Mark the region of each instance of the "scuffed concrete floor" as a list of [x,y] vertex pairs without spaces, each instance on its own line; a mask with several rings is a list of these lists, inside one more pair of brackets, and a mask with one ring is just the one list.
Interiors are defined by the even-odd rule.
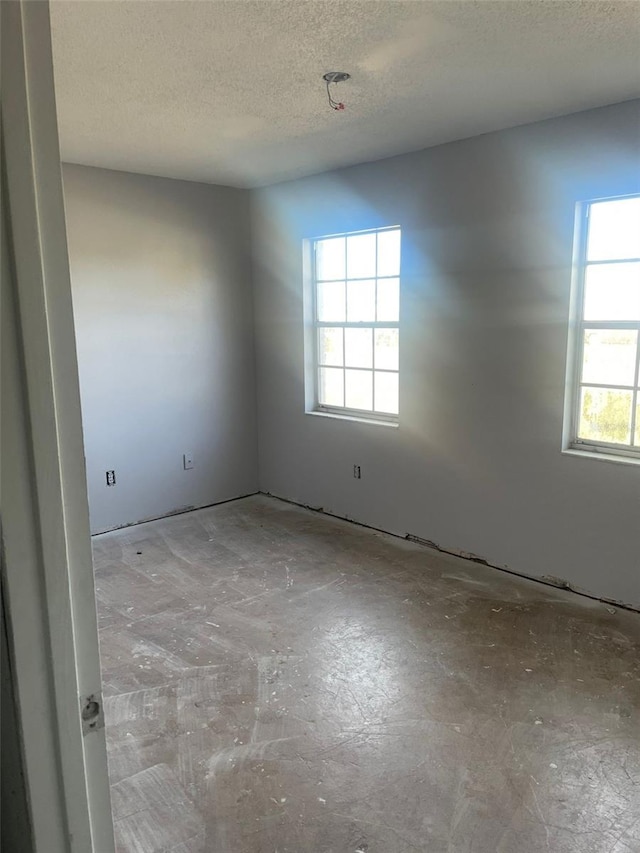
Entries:
[[261,496],[95,537],[94,546],[110,770],[118,851],[132,853],[402,853],[415,850],[430,853],[634,853],[640,852],[640,616],[452,557]]

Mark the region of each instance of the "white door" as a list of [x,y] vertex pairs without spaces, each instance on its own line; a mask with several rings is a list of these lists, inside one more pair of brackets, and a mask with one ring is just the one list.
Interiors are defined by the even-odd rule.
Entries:
[[54,94],[48,3],[23,1],[1,4],[2,54],[2,220],[3,242],[2,311],[2,454],[1,483],[3,586],[8,606],[13,672],[34,845],[38,853],[110,853],[114,850],[102,709],[98,642],[79,393]]

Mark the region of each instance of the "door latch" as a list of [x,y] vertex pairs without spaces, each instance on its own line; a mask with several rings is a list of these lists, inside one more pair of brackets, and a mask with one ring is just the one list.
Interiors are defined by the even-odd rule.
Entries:
[[101,698],[101,694],[92,694],[85,697],[80,697],[80,704],[83,736],[104,727],[104,719]]

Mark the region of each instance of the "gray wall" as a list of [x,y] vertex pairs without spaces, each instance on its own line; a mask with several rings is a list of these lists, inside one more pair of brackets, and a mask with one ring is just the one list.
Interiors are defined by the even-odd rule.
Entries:
[[[63,175],[81,388],[90,507],[93,532],[239,496],[256,491],[256,452],[255,385],[250,272],[248,195],[245,191],[65,164]],[[195,469],[183,471],[182,453],[194,453]],[[105,471],[116,470],[116,487],[106,487]]]
[[[575,202],[579,200],[640,191],[639,132],[640,102],[636,101],[481,137],[260,190],[253,196],[254,272],[258,378],[259,483],[262,490],[402,535],[408,532],[531,576],[554,575],[594,594],[640,605],[640,467],[562,454],[563,405]],[[400,429],[318,417],[304,414],[303,363],[302,238],[392,224],[403,226]],[[362,480],[352,479],[352,464],[362,465]]]

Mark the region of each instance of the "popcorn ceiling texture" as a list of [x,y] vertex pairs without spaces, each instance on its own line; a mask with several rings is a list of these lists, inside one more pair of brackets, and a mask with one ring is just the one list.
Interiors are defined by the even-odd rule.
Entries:
[[[413,2],[365,0],[285,0],[188,2],[73,2],[51,0],[51,15],[62,155],[65,160],[83,164],[242,187],[263,185],[640,96],[640,2],[550,2],[546,0]],[[321,75],[329,70],[348,70],[354,78],[335,90],[347,108],[338,114],[329,108]]]

